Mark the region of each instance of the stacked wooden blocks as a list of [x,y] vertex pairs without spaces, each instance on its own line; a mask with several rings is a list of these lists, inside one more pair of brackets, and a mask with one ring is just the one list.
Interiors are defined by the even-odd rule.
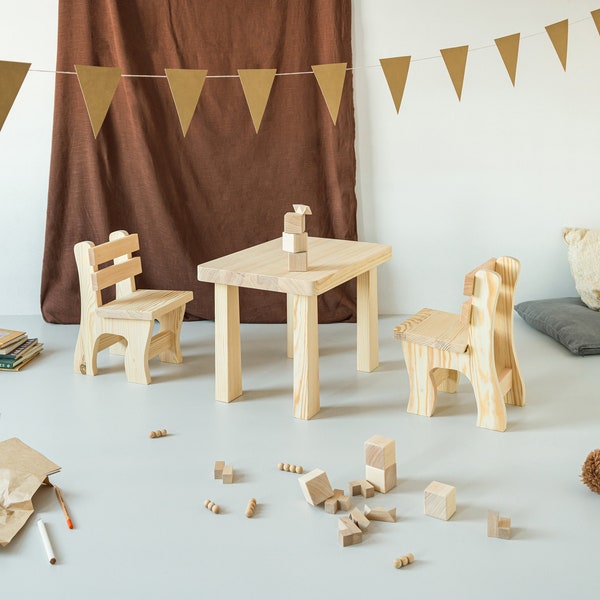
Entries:
[[233,469],[231,465],[226,465],[224,461],[216,461],[214,468],[214,479],[221,479],[224,484],[229,484],[233,483],[233,479],[234,475]]
[[426,515],[445,520],[449,520],[456,511],[456,487],[435,481],[434,481],[425,489],[424,496],[424,510]]
[[511,519],[507,517],[500,517],[499,513],[495,511],[489,510],[488,513],[488,518],[487,533],[488,537],[494,537],[502,539],[510,539],[511,533]]
[[308,271],[308,266],[307,258],[308,250],[308,234],[305,227],[305,216],[312,214],[310,209],[307,205],[299,204],[293,204],[294,212],[289,212],[284,215],[284,231],[282,235],[282,246],[284,251],[288,253],[288,271]]
[[379,492],[386,493],[395,487],[397,483],[396,458],[395,441],[380,435],[375,435],[365,442],[365,460],[366,470],[365,479],[372,484],[375,490]]

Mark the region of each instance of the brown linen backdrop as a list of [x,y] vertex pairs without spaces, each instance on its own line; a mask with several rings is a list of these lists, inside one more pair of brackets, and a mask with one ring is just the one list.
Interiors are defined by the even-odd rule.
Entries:
[[[307,218],[307,231],[314,236],[356,239],[355,157],[352,76],[348,70],[336,127],[333,123],[313,74],[276,76],[259,132],[255,132],[237,72],[237,68],[275,68],[281,73],[312,71],[310,65],[343,62],[351,66],[351,0],[253,0],[247,3],[234,0],[60,0],[57,71],[74,72],[74,64],[122,67],[124,75],[164,75],[164,68],[208,68],[208,76],[187,135],[184,139],[166,78],[122,77],[97,140],[93,135],[76,75],[56,74],[54,127],[41,294],[42,313],[47,322],[79,323],[79,288],[72,246],[83,239],[102,244],[112,230],[123,229],[140,234],[143,274],[136,279],[139,288],[194,290],[194,300],[188,305],[186,319],[214,319],[213,285],[197,282],[196,265],[281,235],[284,213],[292,210],[292,203],[310,204],[313,215]],[[246,322],[285,322],[285,297],[281,294],[241,289],[241,319]],[[319,312],[320,322],[355,320],[355,285],[346,284],[320,297]],[[233,75],[237,77],[210,79],[211,75]]]

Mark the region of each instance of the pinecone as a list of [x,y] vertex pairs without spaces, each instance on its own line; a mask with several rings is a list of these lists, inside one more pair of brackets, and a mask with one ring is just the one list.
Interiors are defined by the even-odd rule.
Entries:
[[600,494],[600,449],[595,449],[589,453],[582,467],[581,480],[588,486],[590,490]]

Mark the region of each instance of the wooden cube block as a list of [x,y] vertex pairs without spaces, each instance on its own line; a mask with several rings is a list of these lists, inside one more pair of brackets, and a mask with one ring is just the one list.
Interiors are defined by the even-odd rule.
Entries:
[[380,435],[376,435],[365,441],[365,464],[380,469],[385,469],[391,465],[396,463],[396,454],[395,441]]
[[344,547],[356,544],[361,543],[363,538],[362,530],[348,517],[343,517],[338,520],[338,539],[341,545]]
[[386,509],[381,507],[377,507],[371,508],[365,504],[365,516],[368,520],[373,521],[396,522],[396,508]]
[[435,481],[434,481],[425,489],[424,496],[424,504],[425,514],[437,518],[445,520],[450,519],[456,510],[456,487]]
[[307,271],[308,267],[307,252],[299,252],[295,253],[288,253],[288,270],[294,272],[300,272]]
[[343,491],[338,489],[333,489],[333,496],[325,500],[324,508],[326,513],[332,514],[336,514],[338,510],[350,510],[351,506],[351,500],[348,496],[344,495]]
[[327,499],[333,496],[334,492],[326,473],[320,469],[315,469],[300,477],[298,480],[304,496],[308,503],[316,506],[322,503]]
[[290,233],[282,232],[282,249],[289,253],[307,252],[308,246],[308,235],[306,232],[302,233]]
[[510,539],[511,531],[511,522],[510,518],[504,517],[500,517],[498,512],[488,510],[488,522],[487,533],[488,537],[494,537],[502,539]]
[[214,467],[214,479],[222,479],[222,475],[223,469],[225,465],[224,461],[216,461]]
[[301,233],[305,232],[305,215],[294,212],[289,212],[284,214],[284,232],[289,233]]
[[234,475],[232,466],[230,465],[226,465],[223,467],[222,474],[222,480],[224,484],[232,484]]
[[365,468],[365,477],[368,482],[372,484],[375,490],[382,493],[386,493],[396,486],[397,482],[396,464],[394,463],[384,469],[380,469],[367,465]]

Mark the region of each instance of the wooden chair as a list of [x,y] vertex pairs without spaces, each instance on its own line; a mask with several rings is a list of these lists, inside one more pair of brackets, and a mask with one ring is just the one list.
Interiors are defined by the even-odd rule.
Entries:
[[[134,277],[142,272],[141,258],[131,256],[139,247],[138,235],[119,230],[110,234],[108,242],[95,246],[92,242],[84,241],[73,246],[78,270],[81,300],[81,320],[74,357],[74,371],[90,375],[97,375],[97,352],[110,347],[111,353],[124,355],[125,369],[128,381],[147,384],[151,382],[147,361],[158,354],[163,362],[181,363],[180,332],[186,303],[192,300],[193,293],[188,291],[137,290]],[[116,299],[103,304],[101,291],[112,286],[116,288]],[[155,319],[160,323],[160,330],[153,336]],[[100,267],[110,262],[109,266]]]
[[464,294],[470,297],[464,302],[460,315],[425,308],[405,321],[394,329],[394,338],[401,340],[410,384],[408,412],[428,416],[433,414],[438,390],[455,393],[461,372],[469,379],[473,387],[478,411],[477,426],[504,432],[506,428],[506,414],[505,403],[521,406],[525,405],[525,392],[513,344],[513,317],[514,291],[520,269],[519,260],[508,257],[491,259],[467,275],[464,282]]

